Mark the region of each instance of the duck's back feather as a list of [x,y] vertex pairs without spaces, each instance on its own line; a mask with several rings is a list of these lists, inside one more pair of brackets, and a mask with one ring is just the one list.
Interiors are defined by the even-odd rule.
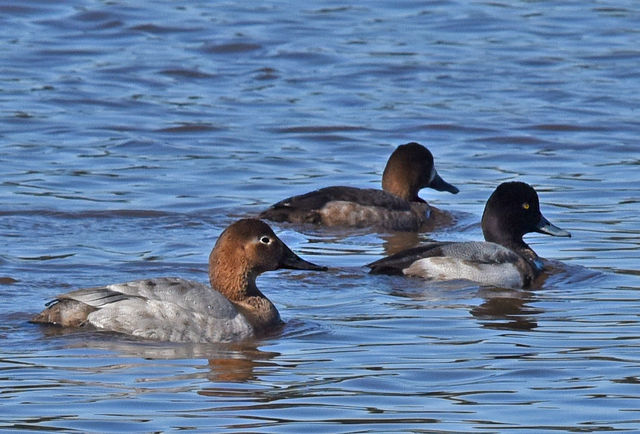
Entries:
[[409,202],[382,190],[372,189],[364,189],[342,186],[334,186],[320,189],[301,195],[285,199],[273,205],[268,209],[261,213],[260,217],[275,221],[287,221],[297,223],[320,223],[322,219],[320,212],[329,202],[348,202],[368,207],[379,207],[394,211],[410,211],[411,207]]
[[338,186],[325,188],[302,195],[289,198],[275,204],[260,214],[260,218],[281,222],[322,224],[328,226],[342,226],[363,227],[374,226],[386,229],[416,231],[428,220],[431,210],[427,202],[410,202],[381,190]]
[[504,287],[521,287],[527,285],[533,277],[535,271],[525,259],[515,252],[498,244],[486,242],[455,242],[451,243],[432,243],[399,253],[369,264],[372,273],[385,274],[401,274],[417,276],[439,280],[466,279],[483,284]]
[[[253,335],[253,329],[246,319],[229,300],[216,291],[201,283],[177,278],[152,278],[92,288],[81,289],[58,296],[56,303],[34,318],[34,322],[52,322],[69,326],[67,317],[72,317],[77,321],[77,316],[85,314],[85,322],[100,329],[118,332],[151,339],[172,341],[211,342],[237,340]],[[43,321],[48,311],[62,312],[64,316],[51,321],[51,314]]]
[[373,262],[367,265],[371,270],[371,274],[404,274],[403,270],[408,267],[414,262],[422,258],[436,255],[438,256],[442,256],[441,250],[439,248],[446,243],[433,242],[417,247],[408,249]]

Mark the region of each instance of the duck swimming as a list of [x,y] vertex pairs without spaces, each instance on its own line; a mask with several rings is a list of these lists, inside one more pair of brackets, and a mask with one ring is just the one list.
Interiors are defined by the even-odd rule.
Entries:
[[554,236],[571,237],[570,233],[550,223],[540,212],[538,195],[530,185],[522,182],[507,182],[499,185],[487,201],[482,218],[482,230],[486,242],[434,242],[397,253],[369,264],[372,273],[385,274],[401,274],[439,280],[467,279],[481,284],[500,287],[521,288],[528,287],[543,270],[543,263],[534,251],[522,240],[522,236],[533,231]]
[[221,233],[209,257],[209,276],[211,287],[198,282],[173,277],[153,278],[78,290],[57,296],[46,309],[32,318],[30,322],[55,324],[67,327],[76,327],[90,325],[100,330],[117,332],[149,339],[179,342],[195,342],[199,343],[233,341],[267,333],[282,324],[278,310],[272,303],[256,286],[256,277],[264,272],[281,268],[322,271],[327,269],[304,260],[291,251],[274,233],[266,223],[256,219],[242,219],[232,224]]
[[261,213],[260,218],[277,222],[310,223],[328,226],[375,227],[392,230],[409,231],[416,231],[436,215],[444,213],[426,202],[418,196],[419,190],[426,187],[455,194],[459,191],[456,187],[444,181],[436,171],[432,154],[428,149],[418,143],[412,142],[398,147],[391,155],[384,170],[382,178],[382,190],[337,186],[328,187],[282,200]]

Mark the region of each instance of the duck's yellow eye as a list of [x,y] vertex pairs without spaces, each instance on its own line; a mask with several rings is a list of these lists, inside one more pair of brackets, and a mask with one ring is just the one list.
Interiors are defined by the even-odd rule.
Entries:
[[529,203],[527,202],[526,202],[522,204],[523,209],[528,210],[530,207]]

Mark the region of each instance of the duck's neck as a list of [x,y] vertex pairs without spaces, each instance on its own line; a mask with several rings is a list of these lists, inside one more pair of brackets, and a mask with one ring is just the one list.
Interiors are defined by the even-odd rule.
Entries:
[[540,261],[538,256],[532,248],[528,244],[523,241],[522,237],[512,237],[495,235],[490,232],[484,231],[483,230],[485,239],[487,241],[496,243],[508,248],[513,251],[519,254],[536,269],[540,268],[539,265]]
[[252,296],[239,301],[230,300],[241,313],[245,316],[258,335],[263,330],[267,330],[282,323],[279,313],[274,305],[265,296]]
[[425,202],[418,197],[418,189],[413,188],[406,183],[400,180],[396,177],[388,174],[384,174],[387,176],[383,176],[382,185],[382,189],[385,191],[403,199],[410,202]]
[[256,286],[256,280],[257,274],[253,273],[246,267],[242,267],[238,270],[238,262],[234,262],[235,266],[230,266],[224,258],[220,258],[214,263],[210,263],[210,269],[209,274],[211,287],[222,294],[234,304],[238,309],[247,319],[256,331],[281,323],[279,314],[275,306],[264,295]]
[[538,268],[539,257],[531,247],[523,241],[521,239],[518,243],[508,247],[517,252],[522,256],[529,262],[537,268]]

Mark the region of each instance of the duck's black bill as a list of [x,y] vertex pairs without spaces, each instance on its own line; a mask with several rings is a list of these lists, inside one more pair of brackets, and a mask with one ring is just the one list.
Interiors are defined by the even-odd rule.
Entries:
[[307,261],[301,258],[292,251],[286,246],[284,246],[285,251],[280,262],[280,268],[295,269],[303,270],[326,271],[327,267],[317,265]]
[[429,187],[434,189],[438,191],[445,191],[449,192],[453,194],[457,194],[459,192],[458,188],[448,183],[441,178],[439,174],[436,173],[435,176],[429,185]]
[[565,237],[571,237],[571,234],[567,231],[560,228],[554,225],[550,222],[542,215],[540,220],[536,226],[536,230],[537,232],[554,236]]

